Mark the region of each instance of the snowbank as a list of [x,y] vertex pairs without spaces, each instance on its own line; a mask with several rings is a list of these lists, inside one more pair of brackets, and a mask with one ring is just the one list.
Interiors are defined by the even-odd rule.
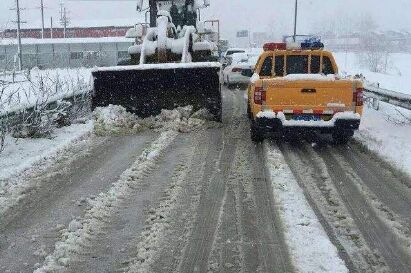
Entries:
[[137,116],[127,112],[123,106],[110,105],[107,107],[100,107],[95,110],[93,114],[94,122],[94,131],[96,135],[104,136],[105,135],[115,135],[134,134],[148,129],[152,129],[156,131],[166,131],[170,130],[184,133],[192,131],[203,126],[207,120],[211,118],[210,114],[205,109],[193,112],[193,106],[179,107],[173,110],[162,110],[160,115],[143,119],[138,118]]
[[128,66],[123,66],[107,67],[103,67],[95,68],[94,67],[93,72],[102,71],[113,71],[134,70],[140,70],[157,69],[155,70],[162,69],[177,69],[182,68],[180,69],[191,68],[221,68],[221,64],[217,62],[198,62],[196,63],[173,63],[151,64],[136,65]]
[[6,141],[5,150],[0,153],[0,215],[8,208],[12,206],[22,198],[29,188],[33,187],[29,180],[24,183],[24,179],[19,178],[23,174],[29,174],[31,170],[36,169],[36,171],[47,168],[55,159],[61,153],[72,146],[75,142],[80,141],[86,137],[90,133],[92,126],[91,122],[86,124],[74,124],[69,127],[65,127],[55,130],[50,139],[15,139],[10,136],[6,136]]
[[9,82],[11,76],[6,76],[0,75],[0,88],[3,90],[0,93],[0,116],[12,112],[53,101],[58,100],[76,95],[85,94],[90,90],[89,81],[91,76],[90,69],[81,68],[77,69],[60,69],[40,70],[34,67],[28,75],[19,75],[19,81],[14,83]]
[[355,138],[365,145],[371,150],[377,152],[380,156],[389,161],[399,168],[411,175],[411,143],[410,139],[411,133],[411,111],[407,110],[385,103],[381,102],[379,110],[376,110],[369,106],[365,106],[360,129],[355,135]]
[[293,81],[301,80],[310,81],[334,81],[336,80],[336,76],[333,74],[328,75],[316,74],[289,74],[283,77],[279,77],[278,80]]
[[285,235],[294,264],[298,272],[331,272],[335,273],[348,271],[344,263],[339,256],[336,248],[331,242],[311,207],[306,200],[303,191],[298,184],[279,149],[273,145],[266,142],[264,147],[266,156],[267,167],[269,171],[273,187],[274,195],[280,206],[280,214],[285,227]]

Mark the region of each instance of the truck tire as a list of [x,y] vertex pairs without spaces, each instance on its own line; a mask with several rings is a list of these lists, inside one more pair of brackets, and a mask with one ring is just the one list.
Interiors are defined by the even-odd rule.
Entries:
[[260,143],[264,141],[264,135],[260,129],[253,123],[252,121],[250,130],[251,136],[251,140],[256,143]]
[[354,131],[352,130],[336,130],[332,135],[333,139],[335,144],[347,144],[349,140],[353,137],[354,133]]
[[250,105],[247,101],[247,117],[251,120],[252,119],[252,115]]

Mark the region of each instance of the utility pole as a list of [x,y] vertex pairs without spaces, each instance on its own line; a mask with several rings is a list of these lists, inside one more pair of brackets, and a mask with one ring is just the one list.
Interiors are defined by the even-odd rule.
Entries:
[[294,34],[293,38],[294,42],[296,42],[297,30],[297,25],[298,9],[298,0],[295,0],[295,9],[294,24]]
[[50,20],[50,38],[53,39],[53,17],[51,17]]
[[44,9],[43,0],[41,0],[40,10],[41,10],[42,27],[41,36],[43,40],[44,38],[44,27],[45,29],[44,22]]
[[[22,57],[22,53],[21,34],[21,23],[23,23],[21,20],[20,15],[20,11],[19,0],[15,0],[16,6],[15,8],[16,12],[16,19],[18,19],[14,22],[17,24],[17,32],[18,50],[17,54],[18,56],[18,66],[19,70],[22,70],[23,66]],[[12,10],[14,10],[13,8]]]
[[63,37],[66,38],[66,32],[67,26],[69,23],[69,18],[67,16],[67,12],[63,2],[61,2],[60,5],[60,23],[63,27]]

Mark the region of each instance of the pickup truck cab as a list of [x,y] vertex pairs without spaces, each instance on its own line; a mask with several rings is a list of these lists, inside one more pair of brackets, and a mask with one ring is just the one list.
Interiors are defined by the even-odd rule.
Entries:
[[355,130],[359,128],[363,107],[363,86],[361,80],[339,79],[338,74],[338,68],[331,52],[316,48],[287,48],[287,44],[277,43],[264,45],[264,53],[259,57],[254,74],[248,89],[248,115],[251,120],[251,139],[256,142],[261,142],[267,133],[278,132],[284,133],[294,130],[314,130],[324,133],[330,133],[337,143],[346,143],[353,135]]

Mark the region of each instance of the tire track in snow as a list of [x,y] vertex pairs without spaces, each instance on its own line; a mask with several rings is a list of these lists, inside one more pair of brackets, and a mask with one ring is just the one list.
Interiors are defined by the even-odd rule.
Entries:
[[262,264],[265,269],[263,272],[276,272],[280,273],[287,272],[294,272],[295,270],[291,262],[290,256],[287,244],[285,241],[283,224],[278,213],[274,199],[270,177],[268,173],[266,163],[267,165],[263,144],[257,144],[250,154],[253,168],[253,179],[254,195],[256,206],[256,213],[259,241],[258,247],[260,259],[262,260]]
[[[140,235],[136,244],[136,252],[130,266],[125,270],[131,273],[153,272],[153,266],[156,267],[156,262],[160,259],[168,257],[170,253],[164,257],[158,257],[159,252],[165,245],[166,240],[171,234],[171,230],[170,228],[173,224],[176,210],[178,210],[183,197],[187,189],[187,177],[189,174],[189,169],[190,163],[194,158],[195,146],[191,146],[191,147],[186,156],[180,159],[170,178],[166,179],[169,181],[166,189],[162,196],[158,206],[153,206],[149,211],[148,219],[145,220],[146,225],[145,229]],[[168,272],[171,270],[162,270],[159,272]]]
[[209,162],[213,165],[212,176],[206,181],[202,181],[203,188],[201,194],[199,205],[197,209],[197,214],[190,238],[187,244],[180,264],[177,271],[190,273],[197,272],[207,272],[209,256],[216,239],[216,231],[221,219],[220,217],[224,198],[227,178],[232,167],[233,159],[235,153],[238,136],[239,121],[235,117],[239,116],[242,99],[232,92],[225,92],[225,100],[234,100],[232,108],[226,108],[229,112],[228,118],[225,119],[225,127],[218,132],[218,137],[214,140],[214,144],[219,150],[215,161]]
[[36,273],[56,272],[63,269],[69,265],[74,253],[80,253],[83,247],[89,244],[99,233],[114,212],[119,203],[128,197],[130,189],[140,182],[148,174],[167,147],[173,142],[178,133],[170,131],[161,133],[159,138],[152,143],[141,155],[131,168],[124,172],[119,181],[115,182],[107,192],[101,193],[90,203],[90,207],[81,219],[73,220],[63,232],[61,240],[55,243],[55,248],[52,254],[47,256],[42,266],[33,272]]
[[341,258],[345,261],[350,271],[371,273],[378,272],[390,272],[384,259],[379,252],[370,248],[356,223],[351,216],[351,211],[347,208],[331,178],[329,171],[323,160],[311,150],[313,148],[306,143],[290,143],[278,142],[279,147],[298,182],[311,206],[314,210],[331,240],[339,250]]
[[94,273],[107,272],[125,272],[136,257],[145,257],[138,260],[145,260],[145,265],[152,258],[158,249],[159,244],[163,247],[162,239],[166,237],[171,223],[170,215],[177,205],[176,196],[182,191],[181,181],[184,177],[193,152],[192,134],[179,134],[178,138],[166,149],[148,176],[144,177],[141,181],[130,189],[127,199],[120,203],[115,212],[102,230],[102,234],[97,237],[88,247],[83,249],[81,255],[76,255],[74,264],[70,266],[69,272],[75,273],[80,272]]
[[381,255],[385,258],[387,264],[393,272],[406,273],[411,272],[411,262],[410,255],[394,233],[378,216],[373,208],[368,204],[367,199],[359,190],[356,186],[353,180],[342,166],[340,162],[331,153],[329,147],[316,151],[325,163],[330,174],[333,182],[338,191],[341,198],[348,208],[350,213],[367,242],[370,247],[378,250]]
[[[195,148],[193,156],[186,165],[187,168],[185,177],[181,179],[181,187],[185,189],[179,192],[176,198],[177,202],[174,205],[167,219],[169,226],[158,245],[162,246],[156,250],[158,251],[151,256],[154,258],[147,262],[145,266],[151,272],[175,272],[180,262],[184,247],[190,237],[196,215],[196,210],[198,206],[199,198],[202,186],[198,181],[207,181],[212,174],[214,160],[217,147],[213,146],[216,134],[216,130],[212,129],[199,133],[195,138],[193,145]],[[148,227],[155,234],[155,230]]]
[[411,185],[411,177],[405,176],[374,155],[366,152],[361,151],[360,145],[356,144],[351,144],[350,146],[342,148],[332,148],[333,154],[343,157],[342,161],[351,167],[351,172],[354,172],[362,181],[376,196],[384,205],[388,207],[394,212],[401,216],[404,220],[408,222],[408,226],[411,227],[411,189],[409,185]]
[[[149,133],[138,136],[129,136],[108,138],[92,137],[80,145],[72,147],[66,160],[59,159],[51,167],[37,175],[34,182],[39,186],[27,201],[32,201],[26,206],[19,208],[16,218],[1,230],[0,241],[0,272],[8,271],[13,272],[25,272],[41,265],[44,261],[44,257],[54,249],[55,241],[60,239],[60,229],[69,224],[71,220],[84,214],[87,203],[86,198],[100,192],[103,192],[110,188],[111,184],[119,179],[122,173],[130,167],[147,145],[153,141],[156,134]],[[73,159],[72,152],[76,155]]]
[[237,102],[235,115],[232,122],[236,129],[232,131],[230,138],[226,138],[228,142],[236,142],[236,148],[232,166],[225,183],[226,185],[219,219],[208,263],[208,268],[195,268],[200,272],[294,272],[290,259],[284,239],[280,221],[276,214],[276,210],[273,201],[270,183],[262,183],[262,177],[266,179],[264,160],[259,157],[261,153],[250,140],[248,122],[245,118],[245,105],[242,92],[237,92],[235,94]]

